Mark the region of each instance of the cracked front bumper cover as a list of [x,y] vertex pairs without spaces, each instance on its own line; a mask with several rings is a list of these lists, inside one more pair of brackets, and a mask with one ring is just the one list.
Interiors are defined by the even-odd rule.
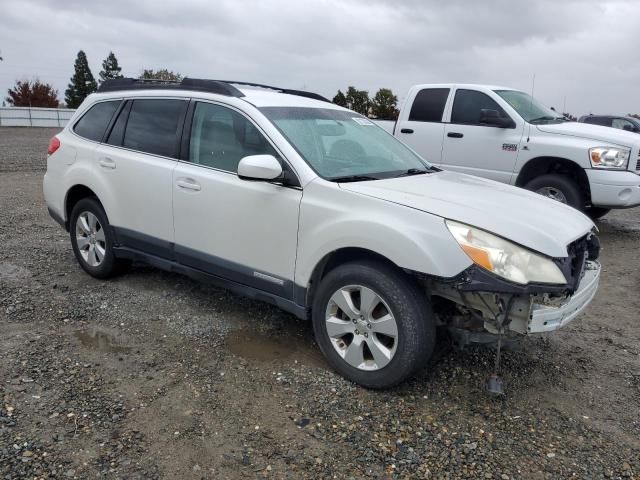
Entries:
[[593,261],[588,261],[587,265],[577,290],[561,304],[557,306],[552,306],[537,304],[533,303],[527,328],[527,333],[542,333],[556,330],[564,326],[576,318],[589,304],[596,294],[599,283],[601,268],[600,263]]

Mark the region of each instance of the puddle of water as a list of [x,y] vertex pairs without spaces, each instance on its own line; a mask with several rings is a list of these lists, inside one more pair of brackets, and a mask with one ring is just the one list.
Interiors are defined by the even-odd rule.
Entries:
[[94,329],[92,330],[79,330],[74,333],[74,335],[81,343],[85,347],[95,350],[108,353],[129,353],[132,348],[120,345],[115,336],[100,330]]
[[264,333],[248,330],[237,330],[230,333],[226,338],[226,346],[233,354],[255,362],[272,362],[288,364],[293,364],[296,360],[300,363],[308,366],[329,369],[317,346],[307,339],[288,331]]

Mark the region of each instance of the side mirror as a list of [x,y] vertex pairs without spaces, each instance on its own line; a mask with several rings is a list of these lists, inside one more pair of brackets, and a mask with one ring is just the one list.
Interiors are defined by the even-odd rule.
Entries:
[[250,180],[274,180],[282,176],[283,172],[281,164],[274,156],[266,154],[261,155],[253,155],[242,158],[238,165],[238,175],[241,179]]
[[501,128],[514,128],[516,123],[510,118],[506,117],[502,117],[497,110],[489,109],[480,109],[480,124],[498,127]]

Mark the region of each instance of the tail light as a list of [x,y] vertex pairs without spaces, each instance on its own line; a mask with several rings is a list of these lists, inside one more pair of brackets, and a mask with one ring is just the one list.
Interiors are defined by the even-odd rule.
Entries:
[[60,146],[60,140],[56,137],[55,136],[51,138],[49,142],[47,151],[48,155],[51,155],[57,151]]

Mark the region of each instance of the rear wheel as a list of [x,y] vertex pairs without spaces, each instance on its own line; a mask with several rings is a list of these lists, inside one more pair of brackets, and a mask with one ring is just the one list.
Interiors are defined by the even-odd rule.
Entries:
[[401,382],[425,365],[432,353],[435,339],[435,329],[430,306],[426,296],[404,273],[393,267],[376,261],[343,264],[333,270],[322,280],[314,299],[312,317],[315,336],[320,348],[330,364],[336,371],[351,381],[370,388],[388,388]]
[[107,278],[122,272],[131,262],[116,258],[113,251],[114,237],[104,210],[96,198],[83,198],[74,206],[70,218],[70,235],[73,251],[82,268],[90,275],[97,278]]
[[567,176],[558,174],[548,174],[535,178],[526,184],[524,188],[532,191],[551,199],[564,203],[584,212],[585,210],[585,198],[583,192],[574,180]]

